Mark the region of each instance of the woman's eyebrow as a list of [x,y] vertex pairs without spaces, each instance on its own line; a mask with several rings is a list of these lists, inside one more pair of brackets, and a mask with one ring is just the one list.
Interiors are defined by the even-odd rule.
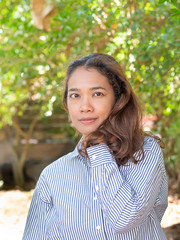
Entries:
[[[93,87],[89,89],[93,91],[94,90],[100,90],[98,89],[106,90],[106,88],[100,86],[94,87]],[[79,93],[80,89],[76,88],[71,88],[67,90],[69,91],[68,92],[78,91]]]
[[90,88],[90,90],[98,90],[99,89],[106,90],[106,88],[99,86],[95,87]]
[[80,91],[80,89],[76,88],[71,88],[67,90],[69,91],[67,92],[76,91]]

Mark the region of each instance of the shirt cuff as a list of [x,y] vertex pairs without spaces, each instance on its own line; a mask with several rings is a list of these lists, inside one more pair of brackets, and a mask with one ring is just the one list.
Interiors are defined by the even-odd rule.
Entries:
[[116,163],[115,159],[110,152],[110,150],[107,145],[103,144],[100,144],[93,146],[86,149],[90,160],[91,164],[92,167],[96,167],[105,164]]

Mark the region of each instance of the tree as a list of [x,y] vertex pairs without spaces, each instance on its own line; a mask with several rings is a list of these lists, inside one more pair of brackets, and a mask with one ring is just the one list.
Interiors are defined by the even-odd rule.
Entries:
[[[179,28],[179,17],[178,13],[179,5],[176,6],[164,1],[164,4],[159,4],[154,1],[149,1],[134,3],[134,0],[130,7],[124,4],[124,9],[126,9],[126,15],[122,18],[121,25],[122,25],[121,29],[125,29],[126,33],[123,42],[120,38],[122,35],[123,30],[118,31],[119,33],[119,39],[115,37],[109,48],[110,53],[117,56],[118,59],[126,60],[126,71],[141,99],[144,104],[146,114],[151,114],[157,117],[152,130],[162,136],[165,141],[166,148],[164,152],[165,154],[166,165],[170,174],[176,174],[180,184],[180,175],[178,171],[180,163],[180,153],[179,149],[180,139],[180,123],[179,119],[180,109],[180,91],[178,54],[179,50],[178,32]],[[174,5],[178,1],[171,1]],[[172,9],[176,9],[176,13]]]
[[[69,58],[72,52],[72,57],[79,54],[86,53],[93,48],[98,51],[100,47],[105,46],[105,41],[102,41],[105,34],[105,29],[103,29],[103,34],[100,36],[101,29],[98,23],[92,23],[94,8],[92,14],[86,19],[88,6],[84,5],[81,11],[77,2],[71,1],[67,3],[65,1],[60,3],[58,8],[59,12],[52,21],[51,27],[51,31],[40,31],[33,25],[30,10],[31,7],[29,1],[14,1],[9,2],[5,1],[0,2],[2,28],[1,29],[1,47],[0,51],[1,57],[0,61],[1,83],[1,101],[0,105],[1,119],[1,126],[6,132],[11,143],[14,155],[14,161],[13,168],[15,183],[20,186],[24,186],[23,172],[23,168],[29,145],[29,141],[32,135],[34,127],[38,120],[45,116],[52,115],[54,101],[59,101],[62,90],[61,82],[65,75],[65,70]],[[36,115],[29,127],[29,131],[25,132],[19,123],[21,118],[31,105],[36,111]],[[26,143],[23,151],[18,155],[18,146],[23,138]],[[90,33],[91,39],[87,42],[86,40]],[[76,51],[72,51],[71,47],[76,47]],[[72,13],[70,7],[73,7],[75,11]],[[69,17],[72,22],[67,22]],[[88,26],[87,31],[83,26]],[[77,21],[77,14],[79,18]],[[83,39],[82,43],[79,42]]]
[[[0,106],[1,118],[0,116],[1,126],[5,131],[12,147],[12,151],[14,155],[13,170],[15,182],[18,185],[22,187],[24,184],[24,180],[23,169],[29,146],[29,142],[32,136],[34,128],[38,120],[44,116],[51,114],[53,102],[56,100],[56,94],[60,91],[60,87],[56,81],[53,81],[53,77],[57,74],[54,70],[54,63],[48,59],[49,48],[45,46],[43,32],[39,31],[33,26],[29,3],[18,1],[4,1],[0,3],[1,13],[1,21],[2,25],[1,32],[1,48],[0,52],[1,56],[0,65],[1,79]],[[20,127],[20,119],[29,107],[33,107],[35,115],[34,118],[30,124],[27,133]],[[22,139],[26,139],[22,153],[18,153],[18,147]]]
[[[26,138],[27,147],[36,122],[43,117],[53,113],[54,104],[60,102],[63,81],[67,64],[77,57],[94,52],[105,52],[114,56],[125,68],[127,75],[145,107],[145,113],[155,115],[157,119],[153,131],[158,132],[166,139],[167,147],[165,153],[167,163],[177,163],[179,154],[178,147],[180,140],[179,135],[180,123],[177,117],[179,113],[179,88],[178,75],[179,69],[177,52],[179,47],[179,42],[177,38],[178,26],[176,19],[173,19],[170,3],[166,2],[160,4],[153,0],[145,1],[116,0],[112,1],[104,0],[100,1],[64,0],[51,1],[56,10],[56,14],[52,14],[50,24],[42,30],[37,29],[33,24],[32,19],[30,2],[26,0],[21,1],[15,0],[9,1],[5,0],[0,2],[1,20],[2,25],[0,30],[1,34],[0,58],[1,88],[0,116],[1,127],[11,129],[9,125],[13,127],[17,139]],[[33,105],[36,110],[36,117],[29,128],[28,135],[21,129],[18,123],[28,107]],[[26,153],[15,163],[16,168],[21,163],[18,172],[22,172]],[[21,185],[20,180],[16,180],[17,185]],[[177,2],[173,5],[178,9]]]

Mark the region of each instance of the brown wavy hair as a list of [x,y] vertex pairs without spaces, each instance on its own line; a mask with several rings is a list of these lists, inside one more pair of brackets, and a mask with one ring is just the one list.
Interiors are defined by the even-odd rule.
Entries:
[[[115,103],[108,118],[93,132],[86,137],[86,138],[82,140],[81,148],[78,149],[81,155],[85,154],[87,156],[86,148],[103,142],[108,146],[112,154],[115,158],[118,165],[122,165],[126,164],[129,159],[135,163],[139,160],[144,156],[143,148],[144,138],[147,134],[143,131],[142,122],[142,113],[141,106],[138,99],[134,93],[131,86],[118,62],[112,57],[106,54],[98,53],[94,53],[77,60],[76,60],[70,64],[67,70],[66,79],[66,84],[63,99],[64,106],[67,111],[67,105],[68,81],[73,72],[79,67],[83,67],[86,69],[95,69],[107,78],[114,91],[115,99]],[[138,157],[133,154],[138,151]]]

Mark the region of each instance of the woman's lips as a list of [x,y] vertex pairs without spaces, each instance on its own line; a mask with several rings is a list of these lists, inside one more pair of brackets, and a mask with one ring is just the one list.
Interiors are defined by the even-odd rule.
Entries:
[[95,118],[82,118],[84,119],[80,119],[80,122],[84,124],[89,123],[91,123],[95,121],[97,119]]

